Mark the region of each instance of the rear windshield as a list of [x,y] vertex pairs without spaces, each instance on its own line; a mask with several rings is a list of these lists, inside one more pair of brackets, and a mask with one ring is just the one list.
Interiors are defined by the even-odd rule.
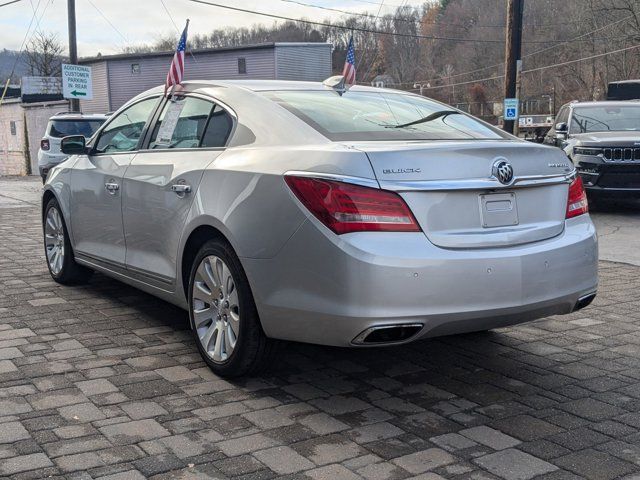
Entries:
[[59,138],[71,135],[83,135],[88,138],[92,136],[95,132],[104,122],[104,120],[50,120],[49,136]]
[[640,131],[640,105],[618,106],[606,106],[601,106],[579,107],[574,107],[571,123],[570,133],[581,133],[611,131]]
[[325,136],[334,141],[353,140],[439,140],[462,139],[500,139],[509,138],[506,134],[466,114],[446,114],[428,121],[408,126],[401,125],[422,119],[437,112],[451,111],[450,107],[417,95],[381,92],[347,91],[342,96],[331,90],[325,91],[282,91],[264,92],[265,95],[285,108]]

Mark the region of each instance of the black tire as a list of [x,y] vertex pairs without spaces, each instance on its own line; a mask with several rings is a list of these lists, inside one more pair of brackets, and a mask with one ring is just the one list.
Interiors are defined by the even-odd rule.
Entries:
[[[45,253],[45,258],[51,277],[58,283],[65,285],[70,285],[83,284],[89,281],[94,272],[90,269],[80,265],[75,262],[74,255],[65,221],[58,203],[56,199],[52,197],[47,204],[43,214],[43,241]],[[59,215],[62,225],[64,252],[62,263],[60,271],[54,271],[48,259],[48,251],[45,233],[45,225],[49,213],[51,209],[56,209]]]
[[[279,342],[267,337],[263,331],[247,277],[237,256],[229,244],[219,239],[214,239],[205,243],[198,252],[191,267],[189,278],[188,291],[190,325],[195,342],[202,357],[214,373],[223,377],[235,377],[260,373],[271,365],[276,353]],[[239,331],[233,351],[224,361],[214,361],[204,348],[198,335],[194,317],[194,299],[193,292],[197,270],[203,260],[211,255],[217,257],[225,263],[231,273],[238,295],[239,317]]]

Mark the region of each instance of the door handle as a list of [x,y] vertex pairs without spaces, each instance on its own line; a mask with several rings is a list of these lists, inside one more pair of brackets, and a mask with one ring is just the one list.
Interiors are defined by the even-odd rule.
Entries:
[[115,194],[119,189],[119,184],[115,183],[107,182],[109,183],[105,183],[105,187],[107,191],[111,194]]
[[191,186],[186,184],[174,184],[171,186],[171,190],[180,196],[182,196],[186,194],[191,192]]

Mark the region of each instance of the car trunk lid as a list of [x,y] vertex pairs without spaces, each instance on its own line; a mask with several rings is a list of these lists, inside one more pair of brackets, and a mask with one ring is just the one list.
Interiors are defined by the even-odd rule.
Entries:
[[[444,248],[481,248],[510,246],[543,240],[560,234],[564,228],[568,187],[565,177],[573,171],[573,166],[564,154],[556,149],[518,141],[443,141],[412,143],[386,142],[355,142],[348,145],[366,153],[382,188],[397,191],[408,204],[428,239],[434,244]],[[498,181],[494,167],[502,162],[508,162],[513,168],[514,181],[505,185]]]

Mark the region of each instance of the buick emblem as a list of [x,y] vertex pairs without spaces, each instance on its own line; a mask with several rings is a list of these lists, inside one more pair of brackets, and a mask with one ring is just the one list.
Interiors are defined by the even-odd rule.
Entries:
[[513,179],[514,175],[513,168],[510,163],[503,159],[495,162],[492,169],[492,175],[502,183],[506,185],[511,183]]

